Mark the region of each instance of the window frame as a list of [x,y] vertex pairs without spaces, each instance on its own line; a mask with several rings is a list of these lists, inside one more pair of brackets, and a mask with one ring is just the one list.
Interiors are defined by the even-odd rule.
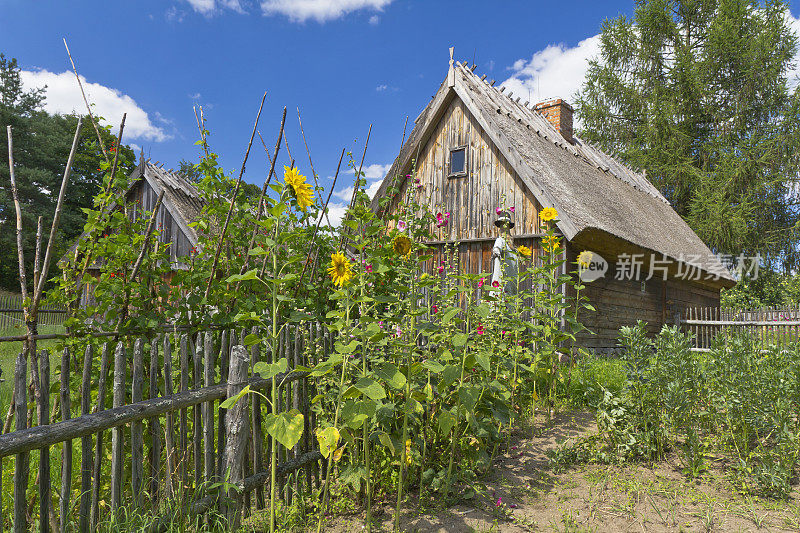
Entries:
[[[447,178],[466,177],[468,174],[468,154],[469,146],[466,144],[450,148],[448,155],[448,171]],[[453,152],[459,151],[463,149],[464,155],[464,170],[460,172],[452,172],[452,158]]]

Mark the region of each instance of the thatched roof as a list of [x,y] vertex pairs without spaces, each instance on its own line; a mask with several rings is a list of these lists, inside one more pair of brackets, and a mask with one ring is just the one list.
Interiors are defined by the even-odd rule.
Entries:
[[[372,201],[372,210],[379,211],[379,201],[385,194],[394,180],[398,187],[411,168],[411,161],[426,141],[436,123],[453,98],[460,98],[542,207],[555,207],[559,213],[558,228],[569,241],[579,239],[584,235],[597,235],[598,231],[678,261],[698,255],[701,269],[711,273],[727,272],[715,256],[644,175],[631,169],[599,149],[576,137],[573,144],[565,140],[552,124],[538,112],[510,97],[480,78],[470,69],[457,62],[452,64],[447,77],[432,100],[416,120],[415,126]],[[722,276],[722,284],[731,285],[734,280],[730,273]]]
[[[163,207],[167,210],[186,236],[192,246],[198,246],[198,236],[196,230],[191,224],[200,218],[204,204],[195,185],[182,174],[161,168],[142,157],[138,165],[130,175],[128,187],[123,196],[127,198],[136,187],[144,180],[150,185],[156,196],[164,189]],[[60,259],[60,263],[69,260],[74,254],[79,242],[87,236],[83,232]],[[115,201],[105,209],[110,212],[118,206]],[[93,269],[99,264],[92,264]]]
[[146,179],[157,195],[163,190],[165,191],[163,202],[194,247],[198,244],[198,237],[194,228],[190,224],[199,220],[203,206],[203,202],[195,185],[180,173],[166,170],[142,159],[139,165],[132,175],[132,179],[127,193],[135,187],[139,179]]

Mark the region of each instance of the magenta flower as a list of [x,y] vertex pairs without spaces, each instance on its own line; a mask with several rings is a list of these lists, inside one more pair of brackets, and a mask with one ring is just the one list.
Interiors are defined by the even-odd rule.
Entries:
[[373,272],[373,268],[371,264],[366,264],[365,269],[365,270],[367,273],[371,273]]
[[483,335],[485,331],[483,325],[481,324],[480,323],[477,327],[476,331],[478,335]]
[[405,230],[406,226],[406,222],[402,220],[398,221],[398,229],[401,231]]
[[502,499],[500,496],[497,500],[496,505],[496,507],[498,507],[502,505]]
[[513,207],[512,205],[509,209],[509,212],[514,213],[515,209],[514,205]]
[[438,267],[438,271],[440,274],[444,272],[444,267],[445,266],[441,265]]
[[441,212],[438,212],[436,216],[437,222],[437,227],[444,227],[448,224],[450,217],[450,213],[446,211],[443,215]]
[[496,280],[492,282],[492,287],[497,288],[501,285],[500,284],[498,280]]
[[495,209],[497,215],[500,215],[502,212],[502,208],[498,207],[497,209],[496,207],[496,211]]
[[433,313],[435,314],[438,313],[438,308],[434,303],[431,308]]
[[486,280],[486,278],[481,278],[478,283],[477,287],[480,288],[485,284]]

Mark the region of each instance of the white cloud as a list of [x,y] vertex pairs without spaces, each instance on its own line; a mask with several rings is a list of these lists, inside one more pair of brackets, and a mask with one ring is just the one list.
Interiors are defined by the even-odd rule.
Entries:
[[388,89],[388,85],[384,84],[381,84],[376,87],[376,91],[378,92],[382,92],[387,90]]
[[390,4],[393,0],[261,0],[261,11],[266,15],[284,15],[294,22],[304,22],[312,18],[320,23],[339,18],[351,12],[368,9],[380,11]]
[[[341,223],[347,210],[348,204],[342,203],[335,203],[331,202],[328,206],[328,219],[330,220],[330,224],[334,227],[338,227]],[[327,223],[327,218],[323,220]]]
[[[110,124],[116,128],[120,121],[123,113],[127,113],[124,138],[129,139],[138,139],[158,142],[172,138],[162,128],[155,125],[148,114],[129,96],[115,89],[96,83],[90,83],[81,75],[81,79],[88,101],[93,104],[92,113],[104,117],[104,124]],[[86,111],[79,87],[73,73],[68,71],[57,74],[46,70],[21,71],[22,84],[29,89],[47,86],[44,108],[49,113],[69,114],[74,112],[83,115]],[[163,124],[170,122],[156,112],[157,120]]]
[[511,66],[512,76],[500,84],[518,96],[533,103],[554,97],[559,97],[569,101],[581,87],[588,69],[588,60],[600,53],[600,36],[596,35],[580,41],[575,47],[568,47],[563,44],[551,45],[533,54],[530,60],[520,59]]
[[[800,49],[795,55],[793,67],[788,74],[789,87],[794,88],[800,85]],[[796,18],[792,16],[790,12],[787,9],[787,22],[796,35],[800,38],[800,15]]]
[[[240,0],[184,0],[190,5],[194,11],[206,16],[211,16],[220,10],[227,9],[240,13],[245,13],[245,11]],[[181,18],[178,22],[183,19]]]
[[[362,171],[367,182],[366,187],[366,191],[370,198],[373,198],[380,186],[382,180],[391,167],[391,164],[371,164],[364,167]],[[347,206],[352,198],[354,188],[352,185],[345,188],[333,192],[333,196],[347,202]],[[348,169],[347,174],[355,176],[355,171],[352,169]]]
[[368,19],[369,24],[374,26],[379,24],[380,20],[380,17],[377,15],[373,15]]

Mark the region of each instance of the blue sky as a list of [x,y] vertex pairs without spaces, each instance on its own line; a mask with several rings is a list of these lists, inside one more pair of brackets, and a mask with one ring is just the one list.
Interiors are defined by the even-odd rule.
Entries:
[[[65,36],[95,108],[115,125],[125,110],[129,113],[125,141],[143,148],[146,154],[172,168],[182,159],[197,160],[197,130],[191,106],[202,103],[212,135],[211,142],[227,171],[239,169],[261,95],[268,94],[259,129],[272,150],[283,106],[288,107],[287,130],[289,146],[302,172],[311,175],[297,120],[298,105],[316,169],[326,186],[344,146],[359,158],[370,123],[373,127],[366,160],[373,185],[398,153],[406,115],[410,125],[435,92],[447,71],[449,45],[455,47],[457,60],[474,60],[479,71],[533,102],[551,97],[570,98],[582,80],[587,58],[596,54],[602,20],[633,12],[633,0],[538,2],[370,0],[174,0],[108,1],[0,0],[0,52],[18,59],[27,85],[48,85],[48,111],[84,110],[62,41]],[[261,185],[268,161],[260,144],[255,144],[244,179]],[[346,182],[339,182],[337,203],[347,196]],[[792,5],[792,24],[800,30],[797,5]],[[280,162],[288,162],[283,148]]]

